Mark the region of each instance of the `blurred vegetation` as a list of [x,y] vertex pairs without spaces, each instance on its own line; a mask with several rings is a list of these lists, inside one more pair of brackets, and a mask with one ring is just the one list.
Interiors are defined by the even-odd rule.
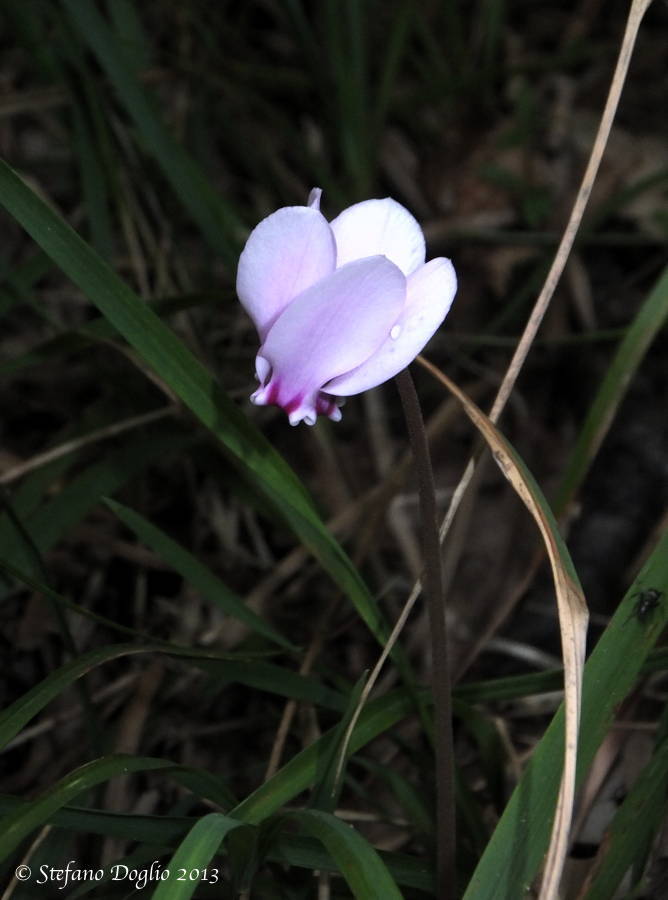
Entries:
[[[452,256],[461,284],[452,312],[425,351],[484,409],[488,408],[551,260],[584,169],[629,10],[627,3],[422,0],[264,0],[143,4],[126,0],[2,0],[0,122],[2,169],[0,428],[2,668],[0,878],[16,900],[49,894],[10,879],[17,864],[145,867],[172,863],[221,875],[163,889],[162,897],[420,897],[433,895],[433,751],[429,729],[429,661],[426,612],[418,606],[354,735],[345,776],[332,803],[333,763],[361,682],[421,569],[417,503],[400,406],[392,383],[347,402],[342,423],[290,429],[281,411],[249,406],[257,337],[234,295],[235,262],[251,227],[279,206],[304,203],[311,186],[323,187],[323,209],[330,218],[357,199],[390,195],[411,209],[424,227],[430,256]],[[654,2],[643,24],[613,134],[571,259],[501,426],[555,506],[590,606],[592,659],[585,685],[581,774],[583,791],[565,897],[665,897],[664,819],[666,790],[665,651],[659,642],[668,610],[667,500],[668,130],[665,69],[668,6]],[[516,900],[535,877],[546,846],[561,754],[558,708],[560,646],[552,586],[532,523],[496,469],[488,467],[445,552],[456,711],[460,894]],[[476,441],[458,407],[423,370],[415,371],[434,461],[439,511],[444,512]],[[55,891],[53,896],[127,897],[128,880]]]

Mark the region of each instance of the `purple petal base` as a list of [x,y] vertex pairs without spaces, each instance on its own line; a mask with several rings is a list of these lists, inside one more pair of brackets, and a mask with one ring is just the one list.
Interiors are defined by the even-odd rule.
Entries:
[[290,424],[294,426],[303,421],[308,425],[314,425],[318,415],[324,415],[336,422],[340,421],[342,416],[339,406],[343,402],[321,391],[308,395],[298,394],[291,397],[286,395],[280,383],[277,379],[272,378],[267,384],[257,389],[250,398],[252,403],[256,405],[274,405],[284,410],[288,417]]

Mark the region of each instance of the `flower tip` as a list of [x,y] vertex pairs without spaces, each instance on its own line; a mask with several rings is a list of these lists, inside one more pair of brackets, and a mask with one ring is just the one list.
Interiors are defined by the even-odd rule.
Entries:
[[306,411],[302,408],[293,411],[288,414],[288,418],[290,425],[294,427],[303,421],[307,425],[311,426],[315,425],[317,416],[315,412]]
[[307,204],[308,207],[318,210],[320,209],[320,201],[322,193],[322,189],[318,187],[314,187],[310,192],[308,197]]

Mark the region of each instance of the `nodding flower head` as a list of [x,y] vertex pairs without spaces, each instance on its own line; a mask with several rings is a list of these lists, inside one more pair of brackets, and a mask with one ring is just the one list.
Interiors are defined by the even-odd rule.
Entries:
[[257,405],[276,404],[286,412],[291,424],[315,424],[318,414],[339,421],[343,399],[378,385],[397,374],[417,356],[447,315],[456,291],[456,277],[451,261],[440,257],[425,263],[425,242],[421,228],[411,214],[393,199],[369,200],[350,206],[329,224],[319,209],[321,190],[312,190],[307,205],[281,208],[260,222],[250,235],[239,260],[237,283],[238,297],[255,324],[261,345],[256,358],[256,375],[260,385],[250,399]]

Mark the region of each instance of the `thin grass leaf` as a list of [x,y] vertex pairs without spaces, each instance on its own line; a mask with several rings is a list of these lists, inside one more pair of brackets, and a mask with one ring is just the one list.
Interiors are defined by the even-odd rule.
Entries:
[[[318,775],[320,760],[329,753],[338,736],[338,730],[334,728],[296,755],[271,778],[242,801],[230,814],[252,824],[258,823],[280,810],[283,805],[291,801],[314,782]],[[350,739],[349,750],[354,753],[376,737],[389,729],[415,709],[414,690],[397,691],[369,703],[362,712]],[[426,698],[427,693],[423,691],[421,696]]]
[[[535,876],[547,848],[561,774],[564,733],[564,714],[561,706],[534,752],[531,760],[511,798],[479,863],[464,896],[464,900],[518,900]],[[651,621],[640,622],[634,614],[637,592],[651,587],[664,592],[668,591],[668,534],[663,534],[594,650],[586,665],[583,687],[582,720],[588,724],[579,736],[577,784],[581,783],[605,734],[609,728],[619,707],[635,683],[652,647],[668,622],[668,604],[663,603],[658,606]]]
[[[170,877],[161,882],[153,895],[153,900],[186,900],[193,896],[200,880],[213,883],[218,881],[218,870],[207,873],[206,870],[226,836],[233,830],[243,826],[241,822],[220,814],[213,813],[203,817],[197,822],[180,844],[167,866]],[[195,879],[178,877],[181,869],[187,873],[198,872],[200,876]],[[212,881],[213,873],[215,871],[215,881]]]
[[[119,813],[96,809],[81,808],[68,805],[53,814],[52,821],[55,826],[86,834],[123,838],[128,840],[155,845],[176,846],[198,819],[192,816],[146,815]],[[17,812],[25,803],[24,799],[0,793],[0,816],[8,816]]]
[[377,605],[346,554],[325,528],[304,488],[289,467],[219,388],[209,374],[170,329],[132,292],[70,227],[24,184],[8,165],[0,161],[0,201],[139,353],[147,365],[155,371],[227,448],[240,466],[247,467],[270,502],[351,600],[360,615],[381,644],[388,633]]
[[138,629],[123,625],[74,602],[49,587],[43,582],[19,569],[7,560],[0,557],[0,570],[5,572],[13,578],[54,601],[61,606],[106,628],[123,636],[145,641],[144,647],[154,645],[161,647],[165,652],[173,652],[178,655],[202,652],[165,641],[160,640]]
[[[182,450],[193,442],[193,437],[173,427],[156,425],[151,431],[150,438],[144,435],[130,437],[118,450],[107,453],[104,458],[85,469],[70,482],[53,498],[24,516],[19,507],[15,508],[39,554],[44,555],[97,504],[104,494],[112,494],[152,463],[159,446],[165,455]],[[41,567],[36,562],[33,549],[27,547],[23,536],[4,521],[0,520],[0,543],[3,557],[13,561],[16,566],[32,576],[42,577]]]
[[[115,338],[117,334],[116,330],[104,317],[98,317],[73,330],[59,330],[58,334],[36,344],[28,350],[12,358],[0,361],[0,375],[10,375],[32,366],[49,363],[54,358],[90,348],[95,349],[99,343]],[[203,305],[219,305],[225,294],[221,293],[186,295],[148,300],[147,304],[162,316],[167,316]],[[0,290],[0,306],[2,301],[2,294]],[[48,257],[44,257],[51,267]]]
[[346,745],[346,736],[349,725],[356,711],[367,676],[366,672],[358,681],[348,696],[346,707],[339,723],[335,728],[334,737],[326,752],[322,757],[314,791],[309,804],[311,808],[327,812],[333,812],[337,805],[343,783],[345,767],[348,757]]
[[[340,154],[357,198],[361,198],[368,194],[373,178],[373,167],[369,129],[369,92],[366,56],[366,28],[367,12],[364,5],[352,0],[325,0],[323,6],[326,53],[331,72],[328,95],[333,97],[335,102],[332,112],[332,129],[340,144]],[[323,68],[320,60],[318,67]]]
[[[496,809],[500,811],[504,806],[506,787],[506,770],[509,764],[507,748],[501,738],[498,724],[490,714],[458,700],[455,704],[454,713],[473,740],[478,750],[481,770],[484,776],[485,793],[490,796]],[[563,683],[563,672],[560,672],[560,687]]]
[[186,788],[199,800],[203,800],[210,804],[215,804],[224,810],[229,810],[238,804],[238,800],[222,777],[216,774],[190,766],[172,764],[165,768],[163,774],[173,779]]
[[101,758],[88,763],[71,772],[34,800],[24,804],[0,822],[0,862],[5,860],[31,832],[49,822],[53,813],[90,788],[116,777],[133,772],[142,772],[168,768],[171,764],[164,760],[138,757],[121,754]]
[[105,662],[127,655],[146,652],[146,648],[128,644],[119,644],[108,647],[99,648],[81,655],[76,659],[66,664],[51,674],[0,713],[0,749],[4,748],[20,731],[28,722],[67,687],[91,669]]
[[[302,835],[282,833],[276,836],[267,852],[267,859],[273,861],[314,870],[338,872],[338,866],[320,841]],[[384,851],[377,852],[395,882],[408,888],[413,888],[434,896],[434,884],[432,870],[426,861],[403,854]]]
[[106,6],[108,15],[119,38],[122,49],[129,66],[136,72],[149,65],[149,51],[142,25],[135,6],[130,0],[107,0]]
[[184,148],[177,143],[162,122],[151,99],[133,71],[135,59],[120,43],[116,35],[93,4],[85,0],[63,0],[63,5],[81,38],[93,51],[139,131],[146,149],[155,159],[183,205],[188,211],[214,250],[231,266],[235,264],[240,241],[245,229],[231,206],[226,203]]
[[554,896],[565,862],[575,797],[578,740],[582,700],[582,684],[585,655],[588,612],[581,585],[551,509],[535,480],[515,450],[489,419],[478,408],[451,380],[430,363],[420,357],[420,362],[458,398],[468,416],[488,445],[501,470],[533,517],[540,531],[551,566],[557,601],[564,667],[565,719],[565,747],[562,780],[553,823],[553,829],[546,862],[542,892],[549,896]]
[[[415,831],[419,835],[427,836],[434,833],[434,816],[430,801],[420,788],[394,769],[386,765],[375,762],[374,760],[359,757],[355,760],[355,764],[374,774],[374,779],[378,779],[384,782],[404,815],[411,823]],[[374,805],[378,804],[378,799],[370,798]]]
[[554,505],[558,515],[562,514],[580,486],[609,429],[610,425],[649,346],[663,327],[668,317],[668,267],[666,267],[636,315],[617,351],[598,390],[579,435]]
[[[563,685],[563,671],[559,669],[544,671],[526,675],[511,676],[485,681],[467,683],[458,685],[453,692],[455,697],[469,703],[484,703],[517,699],[538,694],[560,692]],[[652,649],[642,664],[640,671],[641,676],[668,670],[668,648],[660,647]]]
[[285,649],[297,653],[297,647],[281,635],[251,609],[232,591],[206,567],[184,548],[139,514],[118,502],[105,498],[105,504],[124,524],[134,532],[142,543],[149,547],[183,577],[185,581],[197,589],[205,599],[217,606],[227,615],[246,624],[249,628]]
[[402,894],[377,852],[361,835],[348,825],[329,813],[311,809],[288,814],[289,818],[297,823],[302,831],[320,841],[331,855],[357,900],[401,900]]
[[54,24],[53,19],[54,3],[35,0],[29,5],[10,3],[3,4],[3,15],[10,17],[12,34],[27,48],[32,62],[42,79],[48,84],[57,83],[60,75],[60,70],[55,43],[47,37]]
[[194,656],[192,660],[193,665],[209,674],[220,683],[238,683],[285,698],[293,699],[327,709],[342,711],[345,707],[345,699],[343,695],[325,686],[313,676],[306,676],[271,663],[249,659],[220,660]]
[[453,695],[455,699],[464,701],[468,704],[490,703],[521,698],[539,694],[556,692],[561,693],[563,686],[563,669],[553,669],[525,675],[507,676],[502,678],[459,684],[454,688]]
[[[112,259],[114,246],[113,228],[109,207],[109,187],[98,149],[99,140],[92,130],[81,100],[74,94],[72,114],[74,130],[73,148],[78,156],[81,178],[82,193],[85,207],[87,211],[92,245],[99,254],[107,259]],[[90,93],[90,81],[82,63],[78,60],[77,82],[85,93]]]
[[478,5],[477,15],[478,19],[474,30],[482,37],[480,49],[480,58],[476,70],[478,77],[478,88],[485,100],[492,101],[494,94],[494,81],[498,58],[504,32],[503,27],[506,10],[505,0],[483,0]]
[[[125,643],[106,646],[82,655],[53,672],[0,713],[0,750],[12,741],[26,724],[67,687],[92,669],[116,658],[143,653],[159,653],[181,659],[215,677],[219,683],[240,683],[288,698],[295,699],[338,711],[344,709],[345,701],[340,694],[324,686],[314,678],[305,676],[274,665],[260,662],[245,654],[241,660],[237,654],[211,653],[207,651],[163,642],[156,642],[141,645]],[[64,598],[35,579],[25,576],[5,561],[0,560],[0,565],[37,590],[62,602]]]
[[579,896],[584,900],[607,900],[616,894],[628,869],[645,856],[649,847],[659,833],[665,814],[668,785],[668,741],[664,738],[648,764],[624,799],[606,833],[593,868]]
[[411,0],[403,0],[399,10],[392,14],[391,30],[387,38],[378,87],[374,100],[372,113],[374,138],[378,141],[382,134],[401,62],[406,52],[414,17],[419,14],[417,7]]
[[[51,819],[53,825],[63,829],[106,837],[114,837],[149,845],[144,851],[146,859],[153,860],[163,847],[176,846],[199,820],[193,817],[177,816],[153,816],[116,813],[67,806],[54,813]],[[271,844],[267,850],[267,859],[272,861],[313,870],[338,871],[338,867],[321,843],[311,838],[293,834],[279,834],[274,836]],[[409,887],[415,888],[433,895],[433,880],[429,866],[425,861],[403,854],[380,851],[380,856],[397,883]],[[6,816],[17,811],[23,802],[15,797],[0,794],[0,816]],[[170,774],[170,770],[166,769],[164,774]]]

